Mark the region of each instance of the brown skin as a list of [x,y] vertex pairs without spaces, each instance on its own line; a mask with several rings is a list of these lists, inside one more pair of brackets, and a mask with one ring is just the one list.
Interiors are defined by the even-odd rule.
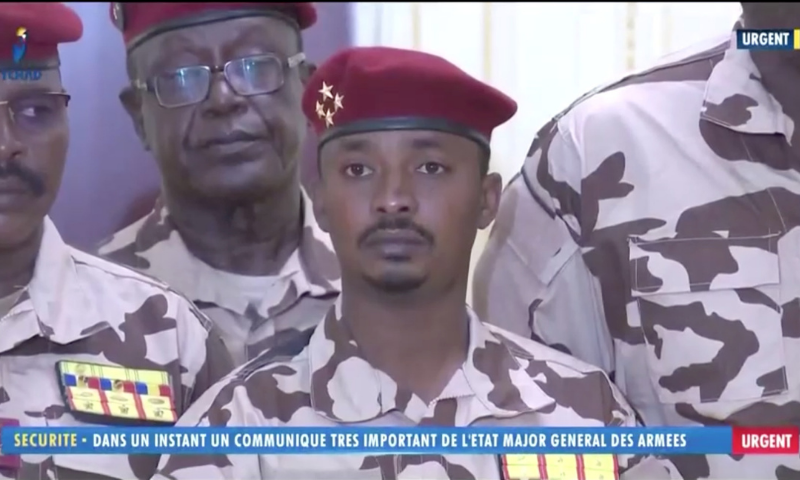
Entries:
[[[0,106],[0,298],[7,296],[27,284],[31,279],[41,240],[43,220],[54,202],[59,189],[65,164],[69,140],[69,126],[65,108],[54,111],[45,111],[41,108],[42,102],[36,100],[36,94],[43,92],[63,92],[59,71],[46,69],[38,81],[0,81],[0,101],[14,101],[19,125],[15,124],[6,105]],[[23,124],[37,128],[22,129],[18,126]]]
[[[797,87],[800,82],[800,51],[750,51],[751,56],[761,75],[763,84],[778,101],[781,105],[785,113],[797,123],[800,119],[800,92]],[[795,29],[800,23],[800,3],[778,3],[742,2],[743,14],[746,29]],[[794,151],[800,154],[800,131],[796,127],[793,139],[789,139]]]
[[429,131],[380,131],[346,136],[326,143],[320,153],[320,183],[314,209],[321,227],[330,234],[342,268],[342,312],[356,340],[373,366],[385,372],[401,385],[409,387],[427,402],[436,397],[466,358],[468,335],[465,305],[471,250],[478,230],[488,227],[496,215],[502,186],[499,174],[481,175],[480,147],[472,141],[456,135]]
[[[299,160],[307,126],[300,105],[304,83],[313,67],[306,64],[286,71],[284,87],[271,94],[241,97],[232,90],[222,74],[217,74],[205,102],[171,110],[161,107],[154,95],[127,88],[121,92],[120,97],[145,147],[153,152],[161,172],[165,201],[173,221],[190,251],[206,263],[218,269],[246,275],[267,275],[277,273],[299,243],[302,230]],[[130,53],[135,72],[140,80],[186,66],[201,65],[217,66],[240,57],[269,53],[285,58],[298,53],[298,34],[289,24],[276,18],[250,17],[213,23],[167,32],[145,42]],[[237,130],[241,130],[261,137],[233,154],[199,148],[204,142]]]

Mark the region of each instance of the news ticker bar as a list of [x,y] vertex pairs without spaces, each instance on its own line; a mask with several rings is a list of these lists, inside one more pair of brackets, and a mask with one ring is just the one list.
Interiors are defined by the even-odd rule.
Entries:
[[53,454],[346,454],[382,453],[413,454],[677,454],[798,454],[799,427],[785,427],[756,427],[560,428],[490,428],[482,427],[448,428],[419,427],[413,428],[351,427],[318,428],[314,427],[226,428],[208,427],[131,427],[78,427],[74,428],[4,427],[0,433],[0,455]]

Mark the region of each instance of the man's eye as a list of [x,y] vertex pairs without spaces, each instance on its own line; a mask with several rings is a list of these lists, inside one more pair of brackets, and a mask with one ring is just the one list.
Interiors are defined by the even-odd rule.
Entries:
[[446,168],[442,165],[438,163],[434,162],[427,162],[419,167],[418,171],[426,174],[433,175],[437,175],[445,172]]
[[44,116],[52,114],[53,110],[48,106],[44,105],[40,106],[34,105],[26,105],[24,106],[18,106],[14,113],[15,116],[20,117],[35,118]]
[[372,172],[370,168],[362,164],[352,164],[345,167],[344,171],[347,176],[354,177],[361,177],[366,175]]

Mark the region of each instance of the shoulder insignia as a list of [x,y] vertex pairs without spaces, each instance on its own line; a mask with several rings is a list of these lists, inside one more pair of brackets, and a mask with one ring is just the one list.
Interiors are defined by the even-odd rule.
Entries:
[[[19,455],[15,455],[3,454],[2,444],[0,441],[0,469],[16,470],[20,468],[21,464]],[[0,418],[0,432],[3,427],[12,427],[19,426],[20,422],[16,419],[4,418]]]
[[135,424],[150,423],[158,425],[171,425],[178,421],[169,374],[164,371],[132,369],[122,367],[70,361],[61,361],[56,364],[57,373],[65,403],[76,417],[95,423],[128,423]]
[[616,456],[611,454],[593,454],[577,455],[563,454],[541,455],[531,454],[533,455],[501,455],[502,480],[554,480],[574,478],[585,480],[619,480],[619,471]]
[[252,360],[236,373],[235,377],[240,380],[245,380],[250,376],[260,369],[274,362],[285,360],[293,357],[301,353],[305,347],[309,345],[312,336],[315,330],[315,326],[300,332],[299,332],[289,340],[267,349]]

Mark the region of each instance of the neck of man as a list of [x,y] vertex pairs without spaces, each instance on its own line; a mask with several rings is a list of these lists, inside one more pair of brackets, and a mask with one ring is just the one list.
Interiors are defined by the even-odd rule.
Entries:
[[36,230],[36,232],[30,239],[15,247],[7,249],[0,249],[0,298],[5,298],[13,294],[23,288],[30,283],[34,273],[34,269],[41,244],[42,232],[42,228]]
[[[386,373],[401,387],[409,389],[428,403],[438,397],[456,372],[461,368],[468,354],[469,332],[469,322],[465,306],[466,282],[434,295],[425,295],[420,292],[405,294],[378,293],[371,295],[344,293],[342,297],[342,315],[358,345],[371,366]],[[343,292],[354,292],[362,289],[347,289],[343,285]]]
[[[751,56],[760,73],[762,83],[765,87],[780,104],[784,113],[792,119],[796,125],[800,125],[800,91],[797,86],[800,82],[800,66],[786,61],[786,52],[760,51],[753,51]],[[800,128],[796,127],[792,138],[788,139],[796,151],[800,146]]]
[[268,276],[277,274],[300,244],[302,233],[302,194],[299,182],[289,182],[286,186],[252,202],[226,203],[215,201],[200,202],[165,193],[164,197],[171,219],[188,249],[194,256],[216,269],[241,275],[256,276]]

